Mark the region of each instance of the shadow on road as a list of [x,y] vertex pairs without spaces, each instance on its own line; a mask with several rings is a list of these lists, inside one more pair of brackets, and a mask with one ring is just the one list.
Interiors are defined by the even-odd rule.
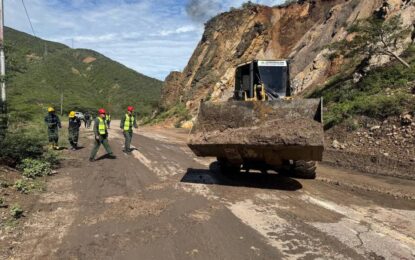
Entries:
[[208,169],[199,169],[189,168],[184,176],[182,178],[180,182],[200,184],[207,184],[240,187],[271,189],[291,191],[302,189],[302,184],[293,178],[277,174],[248,173],[242,171],[240,174],[221,174],[217,165],[217,162],[213,162]]
[[96,157],[96,161],[100,161],[106,159],[108,159],[113,160],[117,158],[111,158],[111,156],[107,154],[101,156],[97,158]]

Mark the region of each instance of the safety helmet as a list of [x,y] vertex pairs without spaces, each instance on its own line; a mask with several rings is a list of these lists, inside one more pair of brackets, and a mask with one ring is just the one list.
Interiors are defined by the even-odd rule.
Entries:
[[98,114],[106,114],[106,113],[105,109],[102,108],[98,110]]
[[55,109],[53,107],[49,107],[48,110],[48,112],[55,112]]
[[76,116],[75,111],[71,111],[69,114],[69,118],[74,118]]
[[134,111],[134,107],[132,106],[128,106],[127,110],[130,112]]

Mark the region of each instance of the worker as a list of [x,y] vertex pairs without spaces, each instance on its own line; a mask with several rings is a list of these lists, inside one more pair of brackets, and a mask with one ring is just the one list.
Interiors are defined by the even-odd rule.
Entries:
[[74,111],[72,111],[69,113],[69,117],[68,136],[69,142],[71,146],[71,150],[77,150],[78,148],[79,130],[81,125],[81,121],[76,115]]
[[90,162],[95,161],[95,157],[102,143],[107,153],[107,157],[111,159],[115,159],[117,157],[113,155],[113,153],[108,142],[108,133],[106,119],[106,113],[105,109],[102,108],[98,110],[98,116],[94,121],[94,127],[93,127],[95,138],[95,143],[89,159]]
[[134,107],[128,105],[127,112],[122,118],[120,123],[120,127],[123,131],[123,132],[125,139],[125,144],[123,152],[128,153],[129,153],[133,150],[130,147],[133,134],[133,129],[131,128],[137,128],[136,118],[133,114],[134,110]]
[[105,117],[107,123],[108,129],[110,129],[111,117],[111,116],[108,112],[106,115],[106,119]]
[[48,113],[44,120],[48,128],[48,132],[49,146],[52,149],[59,149],[58,143],[59,137],[59,133],[58,129],[61,128],[61,123],[59,117],[55,114],[55,110],[52,106],[48,108]]
[[90,128],[91,120],[91,116],[89,112],[86,112],[84,117],[85,127],[86,128]]

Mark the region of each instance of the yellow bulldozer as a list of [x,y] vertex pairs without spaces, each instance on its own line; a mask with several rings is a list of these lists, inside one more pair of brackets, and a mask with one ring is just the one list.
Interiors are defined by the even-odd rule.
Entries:
[[196,120],[190,134],[188,145],[197,156],[217,158],[222,173],[235,173],[244,170],[258,170],[262,172],[274,171],[288,173],[292,176],[312,179],[316,177],[316,161],[321,161],[324,148],[323,113],[322,99],[303,99],[291,97],[290,75],[289,60],[254,60],[240,65],[236,69],[234,95],[228,102],[201,102]]

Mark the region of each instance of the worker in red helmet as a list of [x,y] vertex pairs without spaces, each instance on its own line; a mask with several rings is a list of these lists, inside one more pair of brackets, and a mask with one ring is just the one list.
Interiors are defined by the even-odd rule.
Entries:
[[123,152],[127,153],[127,154],[131,153],[132,149],[130,148],[131,142],[133,135],[133,127],[137,129],[137,124],[135,115],[134,114],[134,107],[128,105],[127,112],[122,118],[120,123],[120,127],[123,131],[123,134],[125,138],[125,144]]
[[98,110],[98,117],[95,119],[93,128],[95,136],[95,143],[89,159],[90,161],[94,161],[97,153],[102,143],[107,153],[107,157],[111,159],[115,159],[116,158],[113,154],[108,142],[108,128],[106,120],[106,112],[104,108]]

